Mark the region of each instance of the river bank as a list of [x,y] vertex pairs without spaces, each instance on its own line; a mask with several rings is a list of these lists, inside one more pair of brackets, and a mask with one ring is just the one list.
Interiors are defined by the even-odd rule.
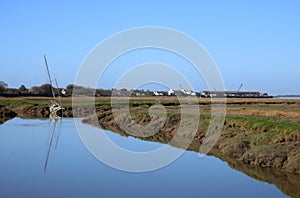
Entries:
[[[270,168],[281,172],[300,173],[300,100],[270,99],[229,99],[227,102],[227,115],[222,132],[218,140],[210,154],[222,158],[230,158],[247,165],[251,167]],[[155,104],[162,104],[166,109],[168,116],[164,124],[157,134],[147,137],[137,137],[144,140],[168,143],[175,136],[180,120],[180,104],[175,97],[171,98],[167,97],[158,97],[142,98],[131,98],[129,105],[132,119],[138,124],[145,125],[150,122],[152,118],[148,114],[149,107]],[[0,123],[16,116],[24,118],[45,117],[49,117],[48,98],[0,98]],[[95,126],[99,123],[101,128],[108,129],[125,136],[130,135],[118,127],[111,110],[110,103],[110,98],[104,98],[102,97],[95,100],[95,109],[97,113],[97,119],[98,123],[93,123],[93,119],[89,117],[83,120],[84,122]],[[210,119],[210,106],[211,104],[209,99],[198,99],[201,114],[200,118],[198,131],[189,149],[198,152],[205,135]],[[73,117],[72,98],[63,98],[62,103],[65,108],[64,117]],[[87,116],[94,110],[89,106],[85,107],[83,102],[80,109],[81,113],[75,115]],[[124,125],[130,125],[131,121],[124,117],[122,121]],[[180,147],[179,143],[173,146]]]
[[[15,117],[26,118],[44,118],[49,117],[50,114],[49,109],[50,100],[46,97],[13,97],[15,98],[0,97],[0,124],[6,121]],[[71,98],[66,98],[62,100],[66,109],[64,113],[64,117],[73,117],[72,115]]]
[[[218,140],[210,154],[222,158],[231,158],[251,167],[270,168],[281,172],[296,173],[300,174],[300,101],[292,100],[268,99],[232,99],[227,101],[227,114],[222,132]],[[148,137],[135,137],[150,141],[156,141],[165,143],[169,143],[176,134],[180,121],[180,106],[175,101],[171,102],[164,99],[158,102],[164,105],[168,115],[165,123],[158,133]],[[151,121],[156,122],[153,119],[159,120],[160,118],[151,118],[148,113],[149,107],[156,101],[135,101],[133,100],[130,105],[130,110],[132,121],[126,116],[119,118],[123,124],[129,126],[135,123],[145,126]],[[188,149],[198,152],[203,141],[210,121],[210,104],[208,100],[199,99],[201,115],[197,134],[195,135],[192,143]],[[91,118],[86,118],[83,122],[109,130],[113,131],[125,136],[130,135],[119,127],[114,117],[110,108],[97,109],[97,123]],[[180,142],[171,144],[173,146],[180,147]],[[189,134],[183,134],[182,138],[189,136]]]

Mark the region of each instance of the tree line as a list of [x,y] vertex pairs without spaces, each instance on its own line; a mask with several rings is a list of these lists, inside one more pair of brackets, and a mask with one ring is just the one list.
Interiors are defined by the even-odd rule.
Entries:
[[155,94],[151,91],[147,90],[138,90],[116,89],[96,89],[70,84],[64,88],[57,88],[53,87],[49,84],[43,84],[40,86],[34,86],[30,88],[28,88],[24,85],[22,85],[18,88],[8,88],[0,84],[0,96],[9,97],[29,96],[52,97],[52,89],[54,90],[55,97],[59,95],[63,97],[68,97],[73,95],[73,91],[76,90],[76,95],[93,96],[106,96],[108,97],[113,95],[114,96],[152,96]]

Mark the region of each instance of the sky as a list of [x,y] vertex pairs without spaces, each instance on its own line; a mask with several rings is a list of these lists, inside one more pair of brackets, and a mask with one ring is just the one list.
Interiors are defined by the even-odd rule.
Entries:
[[[281,94],[300,94],[300,2],[296,0],[289,0],[285,1],[273,0],[260,1],[256,0],[242,1],[204,1],[200,0],[182,1],[163,1],[159,0],[145,1],[95,1],[91,0],[83,1],[30,1],[5,0],[0,2],[0,65],[1,69],[0,80],[5,82],[11,87],[19,88],[23,83],[27,88],[48,82],[43,57],[46,53],[52,76],[58,79],[61,88],[73,83],[81,64],[90,51],[102,41],[114,34],[129,29],[144,26],[159,26],[175,29],[188,35],[201,44],[211,56],[218,67],[227,90],[237,90],[240,84],[243,84],[242,90],[256,90],[274,95]],[[112,88],[120,75],[137,64],[152,61],[166,62],[184,73],[194,86],[196,90],[206,89],[202,79],[194,75],[189,65],[179,58],[160,51],[143,50],[145,51],[132,53],[122,63],[122,56],[115,64],[97,86],[101,88]]]

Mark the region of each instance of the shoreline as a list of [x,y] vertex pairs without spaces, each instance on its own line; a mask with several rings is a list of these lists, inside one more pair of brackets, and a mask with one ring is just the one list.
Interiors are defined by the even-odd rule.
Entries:
[[[298,187],[300,183],[299,171],[300,160],[297,161],[297,155],[300,159],[300,147],[299,143],[300,125],[300,100],[278,99],[231,99],[227,100],[227,113],[226,122],[220,137],[215,146],[208,155],[216,157],[228,164],[228,166],[253,178],[264,182],[271,183],[275,185],[286,194],[293,197],[299,197],[300,191]],[[155,104],[163,104],[169,115],[164,128],[169,130],[162,130],[156,135],[150,137],[140,138],[146,141],[153,141],[163,143],[169,143],[176,129],[176,124],[179,120],[178,110],[179,104],[175,97],[153,97],[149,98],[137,97],[133,97],[130,101],[130,111],[134,120],[145,125],[149,120],[148,113],[149,107]],[[47,112],[49,98],[24,97],[20,98],[6,98],[0,97],[0,125],[2,117],[6,115],[4,122],[14,117],[29,118],[47,118],[49,113]],[[124,136],[129,136],[129,134],[119,129],[115,124],[111,111],[110,105],[111,101],[109,97],[99,97],[95,99],[95,106],[97,114],[97,123],[88,123],[90,119],[87,117],[92,111],[89,107],[85,107],[83,102],[82,109],[78,110],[82,117],[86,117],[83,122],[99,127],[105,128]],[[210,100],[201,98],[198,100],[201,114],[200,117],[200,130],[188,150],[198,152],[204,135],[205,128],[208,122],[210,107]],[[72,98],[62,98],[63,105],[66,109],[64,117],[73,117]],[[287,163],[283,166],[290,157],[294,163]],[[273,167],[275,160],[278,167]],[[91,101],[94,98],[84,98]],[[173,146],[180,146],[173,143]],[[253,161],[253,165],[248,163]]]
[[[300,126],[296,124],[289,127],[280,124],[276,125],[276,120],[272,121],[272,120],[262,118],[258,119],[254,117],[250,118],[243,118],[232,116],[227,116],[223,130],[213,149],[213,153],[208,153],[217,156],[225,156],[239,161],[252,167],[269,168],[279,171],[290,173],[295,173],[300,174],[300,130]],[[123,136],[131,136],[148,141],[160,142],[165,144],[170,143],[173,138],[176,134],[180,119],[180,115],[174,113],[168,118],[163,128],[156,134],[148,137],[141,137],[129,134],[120,128],[113,117],[111,110],[107,110],[97,114],[97,120],[91,117],[83,120],[84,123],[88,124],[118,133]],[[198,132],[193,139],[191,144],[188,149],[198,152],[201,145],[205,137],[206,130],[210,120],[207,116],[202,116],[200,120]],[[149,121],[149,117],[145,116],[140,116],[136,117],[132,115],[136,123],[142,125],[146,125]],[[134,123],[126,118],[119,118],[125,126],[129,126]],[[180,142],[174,143],[173,141],[172,146],[181,148]],[[190,134],[183,134],[182,138],[188,137]]]
[[[278,171],[296,173],[300,174],[300,100],[280,99],[242,99],[227,99],[227,114],[223,130],[213,149],[222,155],[232,158],[254,167],[271,168]],[[129,105],[132,118],[138,124],[145,125],[151,121],[151,119],[148,113],[149,107],[155,104],[162,104],[166,108],[168,116],[166,122],[156,135],[146,138],[139,138],[152,141],[159,141],[163,143],[167,143],[175,136],[180,120],[180,104],[175,97],[131,97]],[[48,98],[42,97],[38,98],[34,97],[8,98],[0,97],[0,124],[14,117],[28,118],[45,117],[49,116]],[[108,129],[123,135],[129,135],[118,126],[112,114],[110,103],[110,97],[97,97],[95,100],[95,107],[97,114],[97,119],[101,128]],[[205,135],[206,129],[209,124],[210,108],[210,99],[196,98],[184,98],[187,100],[198,100],[201,113],[198,131],[190,147],[194,145],[199,149]],[[93,112],[93,108],[82,106],[78,109],[72,109],[72,97],[62,98],[62,102],[65,108],[64,117],[73,117],[73,111],[76,111],[76,115],[85,117],[84,122],[99,127],[98,123],[92,123],[91,118],[87,117]],[[123,118],[122,122],[124,126],[132,124],[130,120]],[[84,100],[95,99],[93,98],[83,98]]]

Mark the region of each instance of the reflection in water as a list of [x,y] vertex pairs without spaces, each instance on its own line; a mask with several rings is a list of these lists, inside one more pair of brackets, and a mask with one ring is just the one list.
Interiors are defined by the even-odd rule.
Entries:
[[2,124],[7,121],[14,118],[15,116],[16,118],[16,113],[10,110],[5,108],[4,106],[0,104],[0,124]]
[[48,161],[52,147],[53,147],[52,145],[55,134],[56,134],[56,139],[54,147],[55,150],[57,147],[58,142],[60,134],[61,126],[62,122],[62,118],[50,118],[49,127],[49,128],[51,131],[50,139],[48,145],[46,157],[44,165],[44,171],[45,173],[47,168],[48,162]]
[[291,173],[286,173],[274,170],[267,168],[252,167],[242,162],[217,153],[213,151],[212,150],[212,155],[214,155],[222,160],[227,162],[230,167],[244,173],[249,176],[257,180],[258,180],[274,184],[275,185],[283,192],[288,195],[294,197],[300,197],[300,175]]
[[[252,167],[247,164],[243,163],[237,159],[231,158],[221,153],[217,150],[213,149],[208,155],[214,156],[228,163],[230,167],[239,171],[257,180],[274,184],[283,192],[288,195],[294,197],[300,197],[300,175],[296,174],[281,172],[274,170],[266,168]],[[135,137],[143,140],[162,143],[167,145],[171,141],[173,137],[165,133],[160,132],[148,137]],[[199,141],[195,140],[189,146],[188,150],[198,152],[201,145]],[[115,128],[110,130],[122,136],[131,136],[126,133]],[[179,148],[183,147],[180,141],[174,142],[172,142],[171,146]]]
[[[25,119],[16,118],[0,126],[0,197],[152,197],[269,197],[286,197],[279,189],[291,196],[297,197],[299,182],[300,178],[280,175],[264,170],[258,170],[250,168],[224,158],[231,167],[222,161],[212,156],[201,158],[194,152],[186,152],[173,163],[164,168],[154,171],[138,174],[118,171],[96,160],[88,151],[82,143],[74,125],[73,119],[67,119],[50,122],[50,132],[49,130],[49,120]],[[107,136],[116,144],[134,151],[141,152],[155,149],[165,146],[159,143],[144,141],[130,137],[123,137],[110,131],[104,131]],[[82,124],[79,127],[85,127],[88,133],[98,133],[104,132],[97,128]],[[168,137],[156,137],[157,142],[162,142]],[[249,175],[254,179],[234,170],[236,169]],[[43,171],[43,164],[45,167],[46,175]],[[194,149],[199,146],[193,143]],[[278,186],[273,185],[267,184],[272,182]],[[60,122],[62,131],[60,132]],[[257,180],[267,181],[267,183]]]

